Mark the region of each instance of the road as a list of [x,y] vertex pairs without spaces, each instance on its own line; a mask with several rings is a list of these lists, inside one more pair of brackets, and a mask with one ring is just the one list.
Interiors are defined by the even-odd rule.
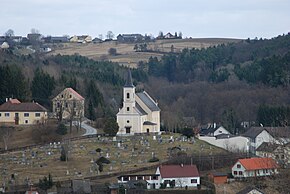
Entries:
[[81,127],[85,129],[86,131],[82,136],[94,135],[97,134],[97,129],[96,129],[91,126],[85,123],[89,122],[89,120],[86,120],[82,122]]

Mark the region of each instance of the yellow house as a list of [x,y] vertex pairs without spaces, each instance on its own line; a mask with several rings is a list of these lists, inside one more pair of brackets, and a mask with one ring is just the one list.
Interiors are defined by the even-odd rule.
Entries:
[[53,116],[59,119],[69,119],[71,118],[76,119],[83,118],[84,116],[84,103],[85,99],[81,95],[71,88],[66,88],[56,96],[52,101],[53,109]]
[[0,106],[0,123],[20,125],[29,125],[41,123],[45,123],[47,119],[47,109],[40,105],[40,104],[33,102],[29,102],[21,103],[19,100],[15,99],[7,99],[5,103]]

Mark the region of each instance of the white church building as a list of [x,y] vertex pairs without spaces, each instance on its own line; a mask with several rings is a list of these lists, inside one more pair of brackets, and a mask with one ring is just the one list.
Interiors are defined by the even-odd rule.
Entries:
[[148,93],[144,91],[139,93],[135,93],[135,86],[133,85],[131,73],[132,72],[128,71],[126,82],[123,88],[123,106],[117,114],[117,122],[119,126],[119,130],[117,135],[132,135],[142,133],[160,133],[160,109],[158,105]]

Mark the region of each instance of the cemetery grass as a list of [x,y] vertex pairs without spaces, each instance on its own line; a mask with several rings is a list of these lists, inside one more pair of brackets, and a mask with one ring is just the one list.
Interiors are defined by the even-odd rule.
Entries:
[[[38,148],[28,149],[24,151],[18,151],[2,154],[0,158],[0,181],[6,180],[8,183],[11,173],[15,175],[18,184],[25,184],[25,179],[29,178],[33,183],[37,183],[42,178],[50,173],[52,176],[54,181],[59,181],[73,179],[78,179],[88,177],[92,177],[100,175],[104,175],[117,172],[126,172],[144,167],[149,167],[160,163],[159,162],[151,163],[147,161],[154,156],[160,159],[160,162],[165,162],[168,158],[168,149],[176,146],[182,148],[188,155],[198,153],[202,144],[203,146],[203,154],[227,153],[223,149],[217,148],[197,139],[193,144],[189,142],[177,141],[170,143],[166,140],[170,139],[170,135],[161,135],[164,141],[160,144],[150,136],[145,135],[143,138],[148,140],[150,146],[145,146],[140,144],[141,136],[137,136],[124,138],[121,148],[118,147],[118,142],[113,142],[112,138],[104,137],[85,139],[70,142],[69,144],[70,150],[67,162],[60,161],[60,145],[51,145],[42,146]],[[104,157],[108,156],[111,163],[109,164],[104,164],[103,172],[99,172],[95,161],[103,156]],[[102,149],[101,153],[94,151],[98,148]],[[172,135],[176,138],[180,136],[179,134]],[[133,145],[134,145],[136,146],[133,152]]]

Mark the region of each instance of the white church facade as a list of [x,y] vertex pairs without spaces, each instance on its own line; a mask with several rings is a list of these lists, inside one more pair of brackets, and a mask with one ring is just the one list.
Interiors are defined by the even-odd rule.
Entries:
[[117,135],[131,135],[143,133],[160,133],[160,109],[157,104],[148,93],[144,91],[139,93],[135,93],[135,87],[132,82],[132,76],[129,70],[126,82],[123,88],[123,106],[117,114],[117,122],[119,126],[119,130]]

